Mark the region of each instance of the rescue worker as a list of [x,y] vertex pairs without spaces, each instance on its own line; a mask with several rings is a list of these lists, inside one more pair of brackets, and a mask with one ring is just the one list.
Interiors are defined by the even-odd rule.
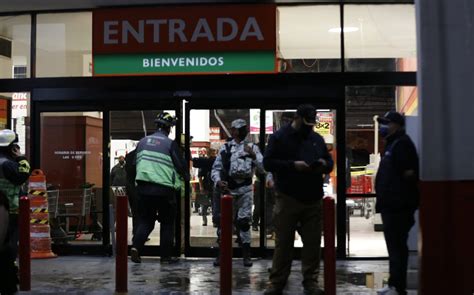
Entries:
[[[214,163],[211,175],[213,181],[218,189],[223,193],[229,193],[233,196],[234,221],[237,232],[240,238],[240,244],[242,248],[244,266],[248,267],[252,266],[250,249],[251,237],[251,233],[250,229],[251,225],[253,197],[253,178],[256,169],[263,173],[263,157],[257,145],[247,141],[248,129],[246,121],[242,119],[236,119],[231,124],[231,134],[233,139],[227,142],[222,146]],[[214,263],[215,267],[219,265],[219,254]],[[218,244],[220,241],[220,227],[218,230]]]
[[418,185],[419,165],[417,152],[414,144],[405,131],[405,117],[400,113],[392,111],[379,118],[381,136],[385,138],[386,142],[385,152],[381,160],[375,181],[376,195],[376,212],[381,213],[385,238],[389,256],[389,268],[390,276],[387,287],[377,291],[381,295],[391,295],[406,294],[408,254],[409,255],[407,243],[409,231],[415,222],[414,216],[419,204],[419,194]]
[[176,123],[176,118],[166,112],[162,112],[157,117],[155,121],[157,129],[155,133],[140,140],[136,149],[136,190],[139,197],[138,202],[139,221],[133,240],[133,246],[131,250],[131,260],[136,263],[141,263],[140,254],[149,235],[154,228],[158,212],[160,227],[161,264],[170,264],[178,262],[178,258],[172,257],[174,237],[174,227],[177,211],[177,197],[183,181],[189,181],[186,163],[177,143],[168,137],[172,128]]
[[0,132],[0,191],[5,195],[9,202],[9,234],[10,248],[13,252],[14,257],[17,258],[18,248],[18,238],[19,240],[18,229],[19,201],[21,187],[28,179],[30,175],[30,165],[26,158],[22,156],[16,143],[18,142],[18,138],[15,132],[9,129],[5,129]]

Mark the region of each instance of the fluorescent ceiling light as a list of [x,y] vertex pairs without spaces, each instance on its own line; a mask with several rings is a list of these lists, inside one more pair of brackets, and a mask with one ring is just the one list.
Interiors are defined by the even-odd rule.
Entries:
[[[345,27],[344,30],[345,33],[355,32],[359,31],[359,28],[357,27]],[[328,30],[328,32],[333,33],[339,33],[341,32],[341,28],[339,27],[334,27],[336,28],[332,28]]]

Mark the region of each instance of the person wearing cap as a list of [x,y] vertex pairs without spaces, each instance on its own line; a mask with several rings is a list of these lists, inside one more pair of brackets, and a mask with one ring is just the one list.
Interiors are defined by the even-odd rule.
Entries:
[[[263,173],[263,157],[257,145],[246,140],[249,131],[246,121],[242,119],[236,119],[231,124],[231,131],[232,139],[224,144],[221,148],[213,165],[211,176],[213,181],[218,189],[223,193],[232,195],[234,202],[233,206],[234,212],[234,222],[240,239],[238,239],[242,248],[244,266],[248,267],[252,266],[250,249],[251,237],[251,233],[250,228],[252,215],[253,193],[253,177],[257,169]],[[215,267],[219,265],[219,254],[214,262]],[[219,242],[220,230],[218,227],[218,244]]]
[[0,191],[5,195],[9,202],[9,226],[10,248],[16,260],[18,252],[18,241],[19,237],[18,232],[19,202],[21,187],[28,179],[31,171],[29,161],[21,154],[17,144],[18,140],[18,137],[14,131],[8,129],[0,130]]
[[321,215],[324,175],[330,173],[333,168],[333,161],[327,149],[324,139],[313,130],[316,122],[316,109],[310,105],[300,105],[292,122],[282,127],[270,137],[264,157],[264,169],[272,173],[274,182],[275,204],[273,214],[273,220],[275,228],[275,248],[270,276],[270,283],[264,294],[281,294],[286,284],[291,271],[292,257],[296,228],[302,237],[303,245],[301,254],[303,279],[302,283],[306,294],[325,294],[318,286],[320,255],[321,231]]
[[139,197],[138,204],[139,219],[131,250],[131,260],[136,263],[141,263],[140,254],[149,235],[153,231],[158,212],[160,225],[161,264],[169,264],[178,262],[177,257],[172,257],[174,236],[174,227],[177,211],[177,197],[182,185],[182,181],[190,181],[185,160],[181,153],[179,145],[168,137],[172,128],[176,123],[176,118],[166,112],[162,112],[157,117],[155,121],[157,129],[155,133],[140,140],[136,149],[136,191]]
[[408,258],[408,250],[407,243],[409,231],[415,222],[414,215],[419,203],[418,179],[419,171],[418,155],[414,144],[405,131],[405,119],[403,115],[397,112],[391,111],[378,118],[380,135],[385,138],[386,143],[385,150],[378,169],[375,182],[376,196],[376,212],[381,213],[385,238],[389,256],[389,268],[390,276],[387,287],[377,292],[381,295],[391,295],[406,294],[406,282]]

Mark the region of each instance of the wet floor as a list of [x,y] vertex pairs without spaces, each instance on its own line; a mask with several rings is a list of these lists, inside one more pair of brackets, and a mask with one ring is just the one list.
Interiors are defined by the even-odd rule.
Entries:
[[[64,257],[48,260],[35,260],[32,264],[32,292],[21,292],[21,294],[113,294],[115,287],[114,258],[82,257]],[[161,266],[158,258],[144,258],[142,264],[129,263],[129,294],[219,294],[219,269],[214,267],[211,259],[183,259],[178,265],[165,265]],[[375,290],[385,281],[387,276],[386,271],[388,266],[386,261],[354,261],[350,262],[337,262],[337,294],[356,295],[376,294]],[[244,268],[240,259],[235,259],[233,273],[233,294],[261,294],[265,288],[268,281],[268,269],[271,265],[271,260],[255,260],[252,268]],[[301,283],[300,262],[295,260],[286,290],[286,294],[303,294]],[[418,294],[415,291],[410,291],[410,295]]]

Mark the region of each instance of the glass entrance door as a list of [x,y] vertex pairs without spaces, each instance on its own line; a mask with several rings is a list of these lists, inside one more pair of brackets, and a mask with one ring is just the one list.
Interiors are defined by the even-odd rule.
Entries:
[[[261,108],[262,104],[244,104],[240,107],[215,105],[211,108],[189,105],[186,112],[187,122],[185,130],[189,130],[186,143],[186,150],[190,169],[191,181],[187,191],[185,212],[186,220],[185,232],[186,246],[186,256],[207,256],[215,254],[213,248],[217,247],[217,226],[219,193],[213,193],[208,190],[206,184],[212,165],[213,158],[226,142],[232,139],[231,124],[233,120],[242,119],[246,121],[249,133],[246,138],[249,143],[258,146],[263,156],[270,136],[286,124],[290,124],[294,117],[299,103],[282,103],[266,104],[267,108]],[[275,237],[272,213],[275,201],[274,188],[271,183],[271,173],[255,169],[257,173],[252,177],[253,197],[249,216],[251,226],[250,231],[252,252],[254,256],[263,256],[270,255],[275,245]],[[314,130],[324,138],[326,145],[334,160],[334,170],[329,174],[324,176],[324,189],[325,195],[332,196],[337,200],[337,151],[338,147],[337,124],[337,112],[336,103],[321,105],[317,110],[317,123]],[[295,253],[298,257],[303,244],[300,235],[296,232],[294,245],[297,249]],[[240,253],[237,243],[234,243],[235,254]],[[233,237],[234,242],[238,242],[237,229]],[[318,106],[317,100],[312,104]]]

